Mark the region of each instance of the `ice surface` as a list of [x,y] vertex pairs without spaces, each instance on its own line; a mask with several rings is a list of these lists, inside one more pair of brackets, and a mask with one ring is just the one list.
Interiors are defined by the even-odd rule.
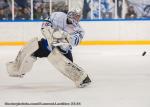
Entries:
[[[17,53],[21,47],[0,47],[0,107],[6,107],[5,103],[16,103],[20,102],[25,103],[55,103],[53,102],[60,103],[64,102],[69,103],[73,102],[82,104],[80,105],[72,105],[72,107],[150,107],[150,46],[146,46],[141,46],[85,46],[81,46],[74,48],[73,52],[74,60],[77,64],[84,68],[92,79],[92,84],[85,88],[76,88],[73,83],[73,82],[66,78],[49,63],[46,58],[40,59],[35,63],[31,72],[27,73],[24,78],[20,79],[21,78],[15,78],[9,77],[6,71],[6,65],[5,67],[6,62],[13,60],[16,57]],[[66,105],[47,105],[49,106],[43,105],[21,105],[17,107],[20,107],[53,107],[70,107]],[[149,52],[143,58],[142,53],[144,51]],[[7,107],[16,107],[15,105],[10,105]]]

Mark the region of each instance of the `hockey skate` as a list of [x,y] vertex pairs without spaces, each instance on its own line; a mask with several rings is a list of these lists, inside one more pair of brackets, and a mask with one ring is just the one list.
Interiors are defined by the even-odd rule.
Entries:
[[88,75],[77,87],[82,88],[86,87],[87,86],[91,83],[91,81]]

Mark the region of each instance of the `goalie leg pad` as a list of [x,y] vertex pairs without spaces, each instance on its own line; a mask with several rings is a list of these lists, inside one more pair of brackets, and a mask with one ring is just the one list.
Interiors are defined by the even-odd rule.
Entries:
[[36,60],[36,57],[34,57],[33,58],[32,53],[38,49],[38,38],[35,38],[33,39],[20,50],[18,54],[16,59],[15,60],[15,61],[8,62],[6,66],[7,66],[7,72],[8,72],[10,76],[19,77],[20,77],[31,69],[33,64]]
[[27,56],[29,57],[24,58],[23,62],[19,65],[21,66],[18,66],[17,62],[14,61],[7,63],[7,71],[11,77],[23,77],[24,74],[30,71],[33,65],[33,64],[36,60],[36,58],[31,56]]
[[81,84],[86,77],[88,76],[83,69],[76,64],[72,62],[63,55],[61,53],[56,47],[55,49],[53,49],[51,53],[48,57],[48,59],[56,69],[57,69],[64,75],[73,81],[74,81],[77,87],[81,87]]

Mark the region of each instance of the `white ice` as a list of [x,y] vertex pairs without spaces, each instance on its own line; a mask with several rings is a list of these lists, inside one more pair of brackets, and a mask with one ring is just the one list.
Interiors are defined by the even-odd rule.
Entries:
[[[70,106],[64,105],[29,105],[21,105],[17,107],[149,107],[150,107],[150,46],[130,46],[81,46],[74,48],[73,52],[74,60],[77,64],[84,68],[91,78],[92,80],[92,84],[85,88],[76,88],[73,83],[73,82],[66,78],[49,63],[46,58],[38,59],[34,65],[31,71],[26,74],[24,78],[13,78],[8,76],[5,63],[12,60],[16,57],[17,53],[21,47],[14,47],[16,46],[9,47],[5,46],[0,48],[0,107],[16,107],[15,105],[5,105],[5,103],[34,103],[38,102],[45,103],[52,103],[54,102],[59,103],[64,102],[69,103],[73,102],[77,103],[78,102],[82,105],[74,105]],[[145,56],[141,56],[143,51],[147,51],[147,54]]]

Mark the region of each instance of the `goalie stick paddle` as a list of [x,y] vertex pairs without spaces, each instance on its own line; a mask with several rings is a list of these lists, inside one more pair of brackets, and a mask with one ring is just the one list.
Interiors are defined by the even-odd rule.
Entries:
[[147,52],[145,50],[142,54],[142,56],[145,56]]

